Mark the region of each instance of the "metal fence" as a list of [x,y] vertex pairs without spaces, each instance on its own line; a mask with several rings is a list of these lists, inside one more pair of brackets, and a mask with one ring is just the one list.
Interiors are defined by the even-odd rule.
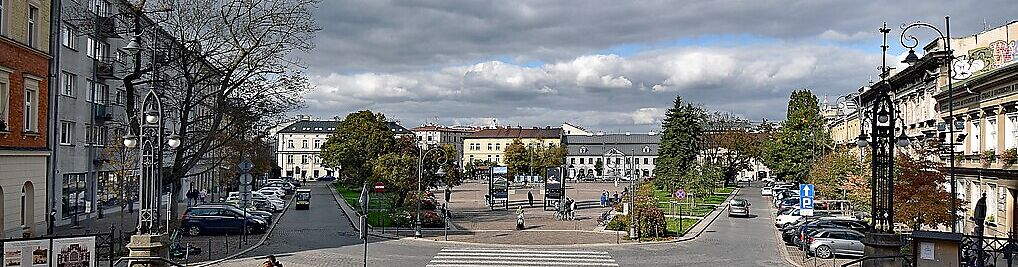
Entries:
[[1006,237],[997,237],[981,236],[963,235],[960,246],[961,250],[960,266],[971,267],[1000,266],[1014,266],[1014,256],[1018,249],[1018,239],[1014,238],[1013,233]]

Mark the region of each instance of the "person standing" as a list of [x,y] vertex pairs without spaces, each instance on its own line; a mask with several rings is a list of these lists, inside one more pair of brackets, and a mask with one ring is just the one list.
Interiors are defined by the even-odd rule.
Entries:
[[530,207],[533,207],[533,202],[534,198],[532,192],[530,191],[528,191],[528,202]]
[[607,203],[607,192],[605,191],[603,191],[600,197],[600,207],[605,207]]

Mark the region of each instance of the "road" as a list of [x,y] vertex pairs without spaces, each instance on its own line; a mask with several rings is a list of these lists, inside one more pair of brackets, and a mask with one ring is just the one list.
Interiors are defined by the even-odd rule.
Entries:
[[[367,266],[612,266],[787,266],[778,250],[779,244],[772,233],[771,216],[766,199],[760,196],[758,187],[746,187],[736,197],[749,200],[754,210],[751,218],[730,218],[722,214],[696,239],[676,243],[613,245],[596,245],[541,247],[482,245],[459,243],[447,243],[409,239],[397,240],[370,239]],[[335,203],[325,184],[310,185],[313,191],[312,208],[306,211],[288,210],[266,244],[236,260],[223,263],[218,266],[256,266],[270,253],[286,266],[363,266],[363,242],[357,238],[355,230]],[[568,233],[549,233],[567,238]]]

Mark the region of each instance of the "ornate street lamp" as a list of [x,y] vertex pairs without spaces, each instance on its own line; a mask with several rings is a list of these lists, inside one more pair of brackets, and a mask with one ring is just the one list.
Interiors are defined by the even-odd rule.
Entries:
[[946,33],[930,23],[917,22],[901,26],[902,30],[900,41],[902,46],[909,49],[909,53],[903,62],[912,65],[916,64],[920,59],[915,53],[914,49],[919,45],[919,40],[913,35],[907,34],[910,29],[919,28],[926,28],[938,33],[939,40],[943,40],[943,45],[946,55],[941,58],[939,63],[942,63],[947,72],[948,114],[947,127],[949,131],[948,143],[941,145],[946,145],[950,151],[949,162],[949,171],[951,187],[951,199],[952,203],[951,208],[951,225],[952,233],[958,233],[958,226],[957,195],[955,169],[955,142],[960,142],[955,139],[955,133],[957,129],[962,127],[955,124],[964,122],[957,121],[954,116],[953,85],[954,75],[952,71],[952,64],[955,59],[953,49],[951,48],[950,21],[950,17],[945,15],[945,27]]
[[444,149],[440,146],[432,147],[430,146],[436,143],[434,141],[430,141],[423,147],[419,149],[418,182],[418,196],[416,208],[415,238],[419,238],[422,236],[421,227],[421,220],[420,216],[422,197],[422,184],[424,168],[423,167],[426,156],[433,152],[437,153],[441,155],[439,164],[440,166],[438,173],[440,175],[444,174],[444,168],[442,168],[445,164],[447,160],[447,156]]
[[143,120],[138,130],[138,136],[130,132],[123,137],[123,144],[129,148],[138,148],[140,153],[139,164],[140,175],[139,184],[139,199],[141,203],[139,211],[139,222],[137,228],[138,234],[157,234],[162,233],[158,228],[157,221],[162,174],[161,168],[164,143],[172,149],[179,147],[182,141],[178,135],[174,133],[164,137],[163,128],[163,115],[162,102],[152,88],[147,94],[142,104],[143,110]]

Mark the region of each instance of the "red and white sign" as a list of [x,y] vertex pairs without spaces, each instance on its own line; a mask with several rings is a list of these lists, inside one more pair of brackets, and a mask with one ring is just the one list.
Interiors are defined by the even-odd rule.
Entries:
[[374,191],[377,193],[383,193],[385,188],[385,184],[382,182],[376,182],[374,185]]

